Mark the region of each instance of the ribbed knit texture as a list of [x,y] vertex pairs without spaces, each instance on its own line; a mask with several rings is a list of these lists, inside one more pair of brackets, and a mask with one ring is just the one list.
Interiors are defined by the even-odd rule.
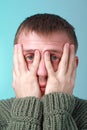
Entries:
[[[29,97],[25,98],[15,99],[14,100],[12,103],[12,108],[11,108],[9,114],[8,112],[7,110],[7,112],[9,115],[10,117],[9,119],[8,117],[8,121],[1,111],[6,110],[5,106],[6,107],[4,103],[4,108],[3,108],[3,104],[4,102],[3,101],[1,105],[0,103],[1,106],[0,107],[1,107],[0,112],[0,130],[5,130],[3,129],[8,130],[41,130],[42,114],[42,106],[40,100],[35,98],[36,97]],[[7,121],[5,125],[5,120],[7,120]],[[3,123],[4,120],[4,125]]]
[[69,96],[69,95],[61,93],[53,93],[46,95],[40,100],[37,98],[33,97],[29,97],[17,99],[13,99],[5,100],[0,101],[0,130],[87,130],[87,100],[82,100],[73,96]]
[[[83,101],[81,102],[81,101],[73,96],[67,95],[68,94],[58,93],[53,93],[52,95],[52,93],[47,95],[42,98],[43,106],[44,110],[43,111],[43,118],[44,116],[43,123],[43,130],[87,130],[87,101]],[[80,105],[82,106],[80,108],[78,106]],[[77,116],[76,118],[76,113],[78,113]],[[82,113],[84,113],[84,117],[83,115]],[[77,121],[78,116],[79,118]],[[79,109],[81,108],[82,108],[81,110]],[[80,103],[80,102],[82,103],[80,104]],[[85,125],[82,125],[83,124]]]

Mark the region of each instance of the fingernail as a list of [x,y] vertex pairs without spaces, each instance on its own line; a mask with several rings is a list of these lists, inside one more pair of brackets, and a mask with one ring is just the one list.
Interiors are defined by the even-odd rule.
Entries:
[[66,47],[70,47],[68,46],[71,44],[67,43],[65,45]]
[[47,50],[45,53],[46,56],[49,56],[49,52]]
[[20,48],[22,46],[19,44],[17,44],[17,47]]
[[74,48],[74,44],[70,44],[72,45],[70,46]]
[[37,50],[36,49],[35,54],[39,54],[39,51]]
[[15,51],[17,48],[17,44],[15,44],[14,47]]

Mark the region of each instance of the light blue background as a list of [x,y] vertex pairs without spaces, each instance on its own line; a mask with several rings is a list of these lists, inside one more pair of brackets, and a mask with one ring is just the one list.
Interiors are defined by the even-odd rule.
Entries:
[[75,25],[76,33],[78,38],[79,44],[78,54],[79,58],[79,64],[78,68],[77,75],[76,83],[74,91],[74,95],[79,97],[82,98],[87,99],[87,55],[87,0],[0,0],[0,99],[4,99],[9,98],[15,96],[14,92],[12,88],[12,74],[13,48],[13,42],[15,33],[20,23],[27,17],[33,14],[38,13],[54,13],[59,15],[63,17],[69,21],[74,27]]

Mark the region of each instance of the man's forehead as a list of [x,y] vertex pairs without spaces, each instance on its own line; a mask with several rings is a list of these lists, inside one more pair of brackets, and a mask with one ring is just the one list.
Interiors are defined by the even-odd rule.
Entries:
[[68,37],[66,34],[67,33],[58,33],[56,32],[48,35],[44,35],[38,34],[37,33],[33,31],[34,32],[28,32],[26,35],[24,32],[20,34],[19,41],[20,42],[30,43],[35,44],[33,43],[38,44],[36,43],[41,44],[46,44],[44,43],[49,44],[55,44],[56,45],[62,42],[65,42],[70,39]]
[[23,44],[23,51],[24,53],[33,52],[36,50],[40,50],[38,51],[41,52],[41,53],[46,51],[58,53],[62,53],[63,48],[63,44],[59,43],[56,41],[49,42],[43,41],[42,42],[38,41],[33,41],[28,44],[24,43],[26,44]]
[[43,40],[45,41],[41,41],[35,40],[37,41],[33,40],[27,40],[23,42],[22,45],[25,46],[39,46],[37,45],[41,46],[45,45],[46,46],[53,46],[54,47],[61,46],[62,43],[64,46],[65,42],[64,40],[64,43],[61,39],[61,41],[47,41]]
[[43,41],[35,40],[26,40],[28,39],[24,40],[23,44],[22,42],[23,45],[27,44],[31,44],[36,46],[37,45],[45,45],[43,44],[48,45],[50,45],[57,46],[63,43],[65,43],[65,40],[64,42],[61,40],[53,41],[55,40],[48,40],[50,41],[42,40]]

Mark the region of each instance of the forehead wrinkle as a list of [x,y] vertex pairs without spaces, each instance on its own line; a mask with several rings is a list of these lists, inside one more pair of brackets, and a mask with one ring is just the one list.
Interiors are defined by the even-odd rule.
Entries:
[[[47,40],[40,40],[42,41],[38,40],[35,40],[25,39],[25,42],[27,42],[34,45],[38,44],[43,45],[44,44],[57,46],[59,44],[63,43],[63,42],[62,38],[61,40],[58,40],[54,41],[49,39]],[[49,42],[49,40],[50,40],[50,41]]]
[[41,41],[39,40],[31,40],[31,39],[28,41],[37,42],[49,42],[48,40],[50,40],[50,42],[55,42],[59,42],[61,40],[51,40],[49,39],[45,40],[41,39]]
[[35,49],[24,49],[23,52],[26,53],[35,52],[37,50],[42,53],[43,52],[49,51],[50,52],[58,53],[62,53],[62,51],[60,50],[52,49],[48,49],[41,51],[43,50]]

